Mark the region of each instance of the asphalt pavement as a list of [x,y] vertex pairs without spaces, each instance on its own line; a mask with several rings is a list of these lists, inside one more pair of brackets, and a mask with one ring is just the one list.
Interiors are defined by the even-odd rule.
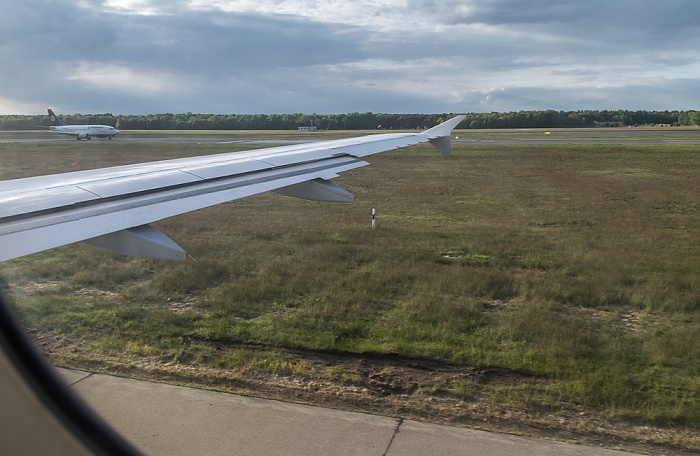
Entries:
[[624,456],[632,453],[462,428],[438,425],[394,418],[263,399],[65,369],[57,369],[70,387],[127,440],[149,455],[283,455],[288,456],[305,455],[421,456],[425,455],[532,456],[562,455],[567,456]]
[[[487,144],[522,145],[562,145],[566,144],[589,145],[700,145],[700,128],[683,127],[653,129],[643,128],[618,128],[598,129],[594,128],[566,129],[478,130],[458,130],[452,140],[452,144],[473,145]],[[298,132],[290,131],[288,137],[281,138],[277,136],[264,137],[264,130],[247,137],[248,133],[191,133],[185,134],[167,131],[153,131],[149,133],[133,133],[125,131],[111,140],[95,138],[90,141],[77,141],[72,138],[45,131],[23,132],[0,132],[0,144],[11,143],[75,143],[76,147],[80,145],[106,143],[164,143],[187,144],[243,144],[276,146],[312,142],[329,138],[315,137],[313,133],[295,137]],[[358,136],[368,133],[365,131],[357,131]],[[381,130],[376,133],[384,133],[391,132]]]

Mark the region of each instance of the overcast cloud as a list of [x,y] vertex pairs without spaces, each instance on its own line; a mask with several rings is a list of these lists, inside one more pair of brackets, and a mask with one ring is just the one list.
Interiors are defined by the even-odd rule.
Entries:
[[156,0],[0,0],[0,114],[41,114],[49,106],[59,113],[90,113],[137,114],[170,112],[225,113],[343,113],[352,112],[421,113],[601,109],[683,110],[700,109],[700,3],[695,0],[629,0],[625,1],[493,0],[376,0],[372,1]]

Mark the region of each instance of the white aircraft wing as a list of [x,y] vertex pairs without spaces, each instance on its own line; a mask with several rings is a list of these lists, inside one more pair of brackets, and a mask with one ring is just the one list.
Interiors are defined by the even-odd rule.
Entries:
[[187,254],[176,243],[148,224],[175,215],[272,190],[290,196],[323,201],[353,201],[354,197],[344,189],[330,182],[340,172],[367,165],[361,158],[368,155],[426,142],[434,144],[445,157],[450,154],[450,133],[465,116],[458,116],[421,133],[400,133],[371,135],[362,137],[189,158],[178,159],[19,179],[0,182],[0,262],[80,241],[123,254],[149,258],[184,260]]

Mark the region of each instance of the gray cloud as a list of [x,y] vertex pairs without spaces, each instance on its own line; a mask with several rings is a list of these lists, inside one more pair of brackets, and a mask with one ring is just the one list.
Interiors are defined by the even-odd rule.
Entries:
[[273,112],[459,112],[531,109],[697,109],[700,102],[700,20],[700,3],[678,0],[655,4],[651,2],[558,2],[551,0],[534,0],[525,6],[514,0],[447,1],[409,0],[404,11],[384,6],[361,18],[338,15],[331,20],[310,10],[299,14],[278,14],[249,7],[235,12],[214,8],[192,10],[186,2],[150,2],[148,16],[97,3],[28,0],[15,4],[0,2],[0,113],[39,112],[47,105],[69,112],[149,113],[156,112],[268,113]]

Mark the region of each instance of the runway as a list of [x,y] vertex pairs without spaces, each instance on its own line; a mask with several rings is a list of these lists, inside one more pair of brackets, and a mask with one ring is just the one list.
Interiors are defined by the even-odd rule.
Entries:
[[474,131],[462,130],[456,133],[457,137],[452,140],[453,144],[465,144],[546,145],[563,145],[567,144],[584,145],[656,145],[679,144],[700,145],[700,128],[668,128],[616,128],[598,129],[594,128],[582,129],[575,129],[549,130],[543,129]]
[[481,139],[483,140],[475,139],[471,140],[467,139],[459,139],[451,141],[453,145],[489,144],[498,145],[700,145],[700,136],[696,139],[650,138],[621,138],[596,138],[590,139],[574,138],[560,139],[556,138],[542,139]]
[[[583,145],[700,145],[700,128],[665,127],[656,129],[642,128],[575,129],[553,130],[536,129],[514,130],[456,130],[451,142],[455,145],[564,145],[568,144]],[[0,132],[0,144],[15,143],[61,143],[72,142],[77,144],[116,143],[236,144],[275,145],[297,144],[332,139],[326,132],[321,132],[316,139],[313,134],[290,131],[286,134],[279,131],[270,132],[268,136],[265,131],[252,132],[213,132],[201,133],[195,132],[161,131],[145,133],[122,132],[112,140],[95,138],[90,140],[77,141],[66,136],[42,131],[38,132]],[[368,133],[365,131],[358,131],[358,136]],[[385,134],[390,131],[380,131]]]

